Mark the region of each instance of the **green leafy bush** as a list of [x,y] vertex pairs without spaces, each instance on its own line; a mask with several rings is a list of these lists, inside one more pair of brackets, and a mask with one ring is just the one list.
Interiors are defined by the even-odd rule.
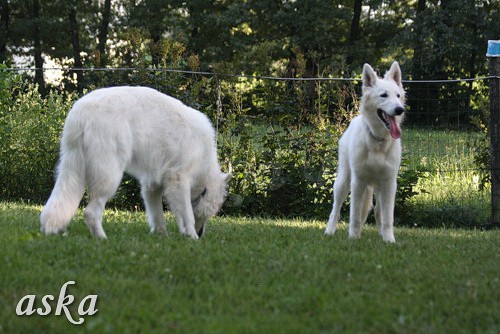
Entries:
[[338,137],[333,135],[326,129],[311,128],[303,129],[285,129],[281,127],[260,127],[248,125],[227,145],[223,145],[221,154],[226,156],[225,160],[231,162],[234,177],[230,184],[230,197],[225,210],[236,213],[258,215],[285,216],[322,217],[326,216],[331,206],[332,188],[336,158],[336,142]]
[[45,98],[40,95],[35,85],[31,84],[17,76],[7,72],[0,71],[0,162],[0,194],[1,198],[10,200],[21,199],[29,201],[41,202],[47,199],[54,182],[53,173],[58,157],[59,139],[65,117],[75,97],[73,94],[49,93]]

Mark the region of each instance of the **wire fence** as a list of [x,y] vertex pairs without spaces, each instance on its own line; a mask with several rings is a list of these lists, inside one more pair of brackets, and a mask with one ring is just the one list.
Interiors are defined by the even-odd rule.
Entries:
[[[208,115],[217,129],[219,154],[223,168],[232,168],[235,176],[231,182],[230,195],[224,209],[227,214],[241,214],[283,216],[301,216],[326,219],[332,203],[332,185],[335,179],[337,140],[357,110],[361,87],[360,78],[288,78],[163,69],[121,68],[91,69],[67,69],[53,68],[43,70],[46,83],[53,91],[63,95],[70,91],[82,92],[100,87],[120,85],[142,85],[152,87],[177,98]],[[396,216],[396,223],[413,226],[484,226],[489,222],[491,209],[489,159],[489,139],[487,133],[489,97],[488,84],[492,77],[456,80],[404,81],[407,97],[407,109],[403,133],[403,161],[400,175]],[[131,180],[126,180],[115,200],[117,204],[128,206],[141,205],[137,185]],[[3,70],[31,78],[35,70],[15,68]],[[52,179],[53,169],[48,169],[43,176]],[[28,189],[26,195],[13,197],[29,198],[33,191]],[[57,158],[55,152],[50,160],[54,162]],[[39,197],[48,196],[48,189]]]

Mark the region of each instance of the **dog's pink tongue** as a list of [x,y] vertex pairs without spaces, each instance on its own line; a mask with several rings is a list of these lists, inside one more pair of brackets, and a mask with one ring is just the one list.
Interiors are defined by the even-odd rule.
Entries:
[[390,126],[390,133],[393,139],[399,139],[401,136],[401,130],[399,125],[395,117],[387,117],[389,118]]

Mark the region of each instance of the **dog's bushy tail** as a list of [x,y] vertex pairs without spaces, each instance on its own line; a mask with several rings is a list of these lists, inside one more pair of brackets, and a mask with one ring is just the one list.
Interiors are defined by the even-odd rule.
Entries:
[[[83,145],[83,133],[78,133],[78,129],[72,129],[71,126],[65,126],[61,143],[61,152],[59,164],[57,170],[57,177],[55,185],[49,198],[40,215],[41,229],[43,233],[50,234],[58,233],[64,230],[75,213],[83,196],[85,184],[85,161]],[[71,130],[77,130],[76,133]]]

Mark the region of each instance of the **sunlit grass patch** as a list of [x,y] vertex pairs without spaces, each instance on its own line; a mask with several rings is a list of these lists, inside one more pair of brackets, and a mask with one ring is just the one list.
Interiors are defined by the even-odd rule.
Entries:
[[418,195],[412,197],[408,204],[408,209],[412,209],[412,215],[419,225],[434,226],[482,226],[488,222],[490,215],[491,200],[490,185],[482,182],[483,176],[487,171],[479,170],[474,161],[472,146],[480,134],[469,131],[430,130],[422,129],[407,129],[403,142],[407,166],[402,167],[421,171],[421,176],[415,188]]

